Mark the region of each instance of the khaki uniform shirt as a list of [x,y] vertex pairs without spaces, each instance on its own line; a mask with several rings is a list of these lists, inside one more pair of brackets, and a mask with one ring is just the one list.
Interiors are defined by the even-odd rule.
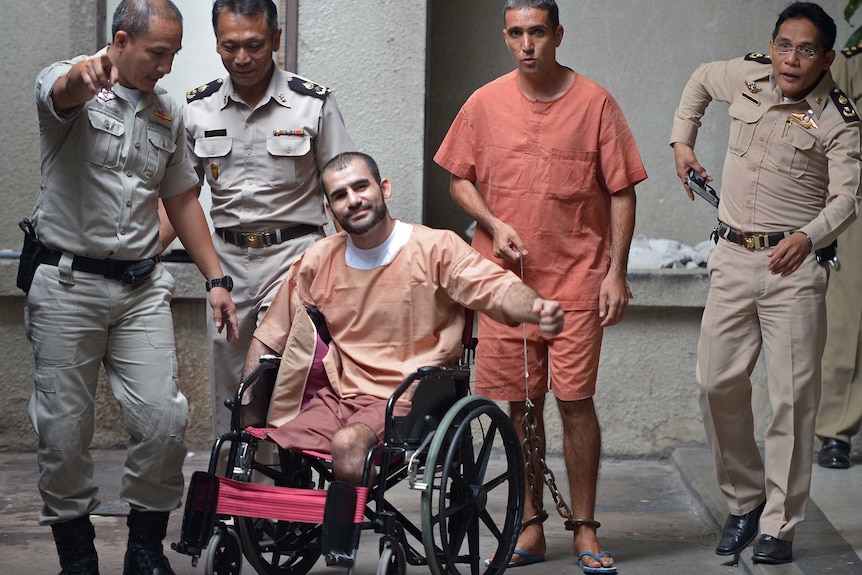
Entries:
[[55,109],[51,95],[55,82],[86,57],[81,55],[73,60],[55,63],[39,72],[35,87],[40,130],[41,162],[41,186],[33,217],[39,239],[50,248],[88,257],[135,260],[153,257],[160,253],[157,198],[180,195],[196,185],[195,171],[186,155],[185,132],[179,107],[158,85],[152,93],[141,93],[137,106],[123,86],[117,84],[110,91],[104,90],[80,107],[62,112]]
[[857,45],[849,48],[845,48],[838,53],[830,69],[835,82],[847,95],[850,100],[856,104],[862,103],[862,54],[862,46]]
[[334,97],[328,89],[280,69],[276,65],[267,92],[252,111],[237,95],[230,79],[218,80],[189,92],[184,112],[190,155],[195,162],[200,184],[205,176],[212,193],[211,217],[214,227],[236,231],[259,232],[286,226],[302,224],[321,226],[326,223],[322,192],[319,186],[319,171],[336,154],[357,149],[347,131]]
[[860,121],[847,97],[836,87],[828,70],[804,100],[784,101],[779,87],[771,76],[772,66],[768,57],[752,53],[744,58],[704,64],[697,69],[686,86],[674,119],[671,143],[682,142],[693,147],[703,113],[711,100],[728,102],[731,119],[730,138],[722,179],[719,219],[732,227],[747,233],[767,233],[800,230],[806,233],[817,249],[826,246],[855,219],[862,172],[860,161]]

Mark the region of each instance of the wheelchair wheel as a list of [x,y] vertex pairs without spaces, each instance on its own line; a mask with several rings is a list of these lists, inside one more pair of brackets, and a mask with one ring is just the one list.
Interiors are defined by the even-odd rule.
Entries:
[[[468,396],[458,401],[447,413],[441,422],[429,448],[424,479],[428,486],[422,494],[421,518],[424,544],[428,564],[433,575],[461,575],[457,564],[467,564],[466,573],[477,575],[484,569],[485,575],[498,575],[504,571],[516,544],[523,512],[525,476],[521,447],[516,431],[504,412],[492,400],[479,396]],[[492,557],[497,560],[485,570],[483,561]]]
[[380,557],[377,570],[377,575],[406,575],[406,555],[403,547],[396,539],[384,538],[386,540],[381,540],[381,546]]
[[304,575],[312,568],[321,554],[320,543],[321,527],[318,525],[242,517],[236,517],[243,551],[248,561],[260,575]]
[[[234,517],[242,545],[242,550],[249,564],[261,575],[304,575],[314,566],[321,554],[320,538],[322,529],[321,525],[245,517]],[[278,486],[319,489],[324,487],[325,482],[300,455],[279,449],[279,464],[269,467],[269,476]],[[264,466],[252,460],[249,469],[259,469]]]
[[204,575],[240,575],[242,566],[242,551],[238,535],[231,528],[218,530],[213,534],[208,543],[205,558]]

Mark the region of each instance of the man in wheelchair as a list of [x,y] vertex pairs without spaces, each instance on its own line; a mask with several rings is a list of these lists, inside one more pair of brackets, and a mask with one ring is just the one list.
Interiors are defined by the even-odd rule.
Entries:
[[[542,298],[510,272],[483,258],[452,231],[431,229],[391,218],[385,202],[392,192],[390,181],[381,178],[375,161],[366,154],[351,152],[334,157],[322,170],[321,181],[328,202],[327,210],[343,231],[314,245],[293,265],[253,337],[244,368],[244,379],[259,363],[261,355],[289,353],[293,342],[315,338],[314,325],[307,319],[306,308],[316,307],[325,319],[332,343],[322,361],[330,384],[317,391],[300,411],[306,378],[297,377],[296,389],[281,400],[279,426],[269,437],[284,448],[296,448],[331,453],[335,479],[356,485],[360,484],[367,452],[382,439],[387,399],[404,378],[423,366],[443,366],[455,364],[460,356],[465,307],[480,311],[509,326],[525,322],[538,324],[546,337],[554,336],[562,330],[563,315],[558,302]],[[404,415],[409,409],[409,402],[403,401],[394,415]]]

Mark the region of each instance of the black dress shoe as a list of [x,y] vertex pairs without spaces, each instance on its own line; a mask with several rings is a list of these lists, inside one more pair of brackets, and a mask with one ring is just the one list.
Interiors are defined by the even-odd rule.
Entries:
[[851,466],[850,453],[850,445],[846,442],[833,438],[824,438],[821,449],[818,454],[818,463],[821,467],[835,469],[846,469]]
[[729,515],[723,528],[721,538],[719,543],[715,550],[715,554],[723,556],[734,555],[739,553],[748,545],[752,542],[757,535],[759,520],[765,506],[765,501],[754,510],[744,515]]
[[755,543],[753,551],[752,559],[754,563],[773,564],[782,564],[792,562],[792,541],[783,540],[767,535],[762,535],[759,540]]

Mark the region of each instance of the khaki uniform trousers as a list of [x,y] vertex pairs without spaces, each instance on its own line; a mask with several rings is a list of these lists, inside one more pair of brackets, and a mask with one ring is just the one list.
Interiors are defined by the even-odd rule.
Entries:
[[816,434],[821,438],[834,438],[850,443],[851,439],[860,429],[862,422],[862,259],[859,255],[859,250],[862,246],[862,225],[857,219],[839,238],[839,255],[840,269],[832,272],[826,297],[827,313],[827,336],[822,365],[822,391],[816,423]]
[[182,467],[186,453],[184,438],[188,414],[187,400],[178,388],[178,367],[170,302],[176,281],[161,263],[156,266],[149,280],[135,288],[98,275],[71,271],[71,260],[64,257],[59,266],[39,265],[26,301],[25,327],[35,355],[35,388],[29,404],[29,417],[38,436],[39,489],[44,503],[39,523],[50,524],[75,519],[94,511],[99,504],[97,489],[93,482],[94,464],[88,450],[94,434],[95,398],[100,367],[104,363],[111,391],[120,404],[129,439],[119,497],[139,511],[171,511],[180,505],[183,489]]
[[[700,403],[708,443],[712,452],[718,482],[732,515],[748,514],[766,499],[766,506],[760,521],[760,533],[792,541],[795,526],[804,519],[809,496],[812,460],[815,412],[820,390],[820,362],[825,340],[825,295],[829,274],[810,253],[796,272],[784,277],[771,274],[766,266],[769,250],[753,251],[720,239],[708,262],[710,289],[702,320],[697,369]],[[763,458],[755,441],[750,377],[762,347],[765,354],[768,392],[773,414],[766,430]]]
[[222,237],[214,233],[212,239],[220,260],[223,272],[233,278],[234,287],[231,294],[236,307],[239,330],[239,342],[229,343],[223,334],[218,334],[214,329],[211,308],[208,307],[208,325],[210,345],[214,437],[230,429],[230,412],[224,405],[225,399],[233,398],[240,382],[246,357],[255,329],[274,298],[284,276],[293,262],[310,246],[324,236],[314,233],[277,244],[260,248],[242,248],[226,242]]

